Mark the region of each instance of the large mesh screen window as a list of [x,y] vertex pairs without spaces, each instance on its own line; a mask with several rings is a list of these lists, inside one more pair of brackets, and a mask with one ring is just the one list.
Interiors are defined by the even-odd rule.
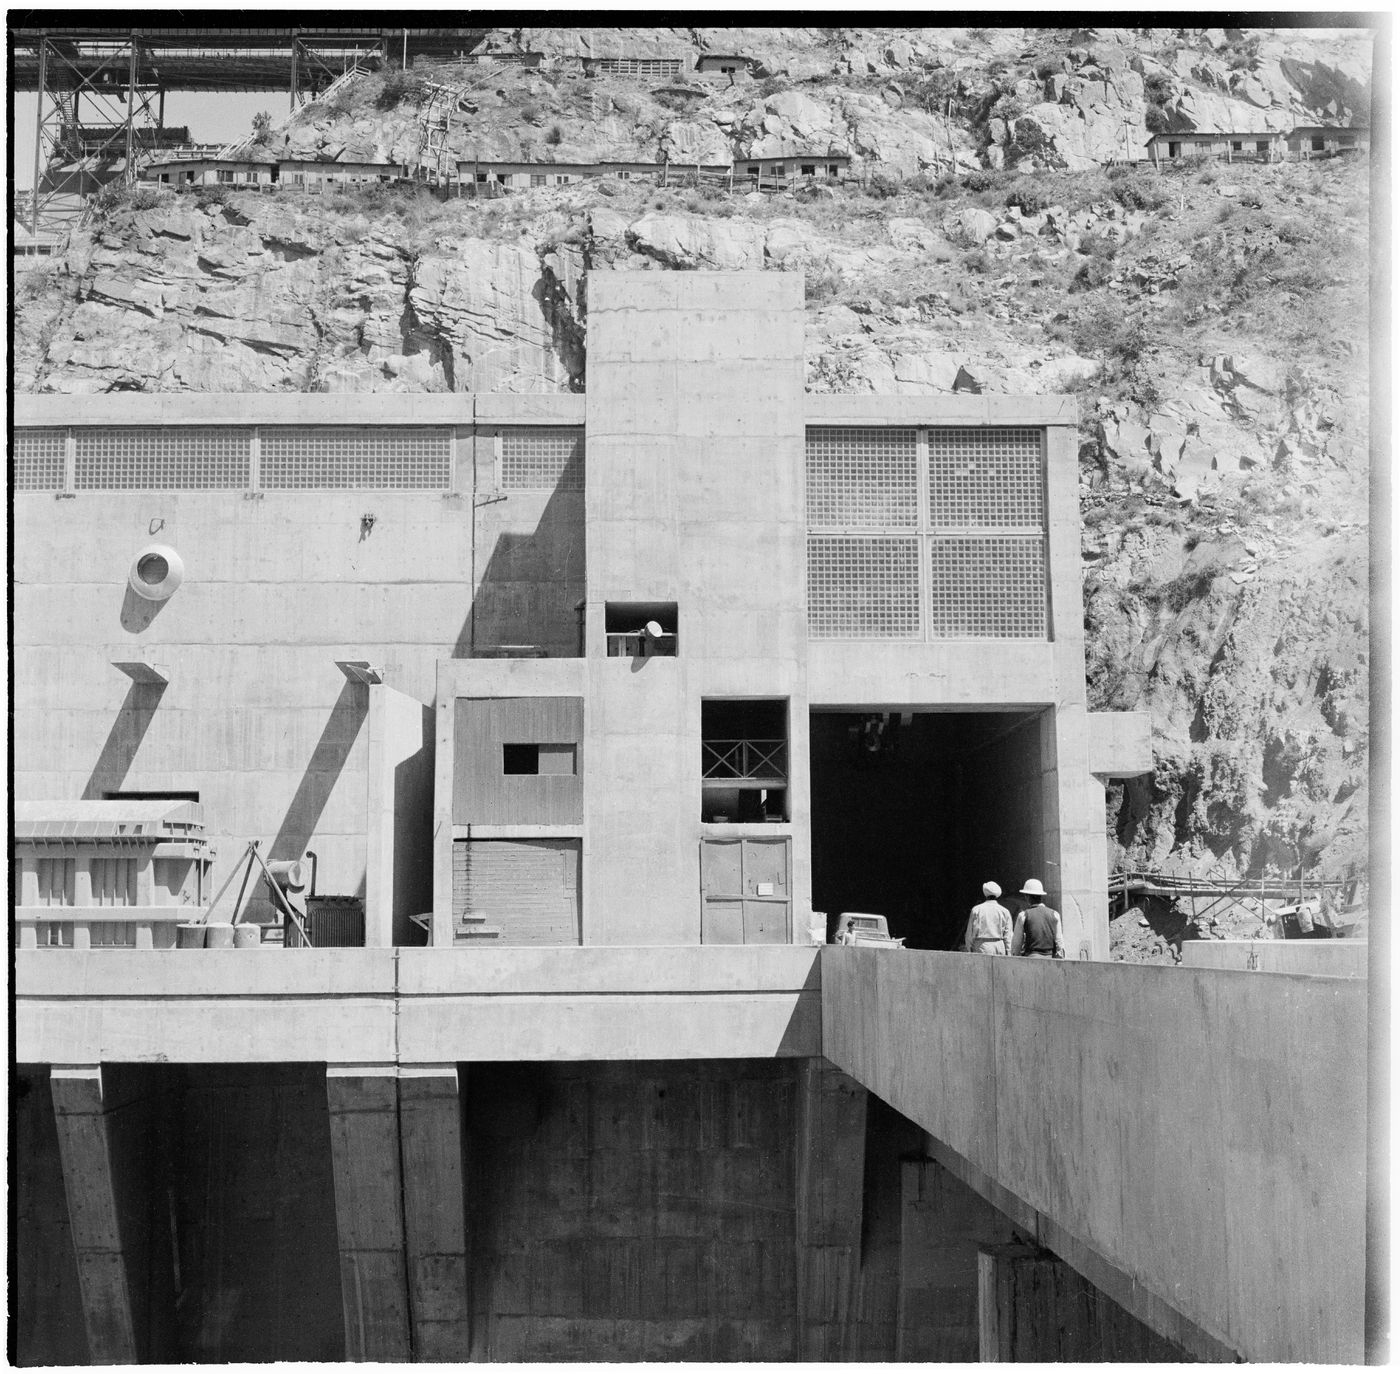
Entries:
[[247,488],[249,481],[250,430],[225,427],[174,427],[123,427],[81,428],[76,431],[75,460],[75,488],[90,490],[182,490]]
[[989,536],[935,537],[930,540],[931,593],[928,620],[931,639],[994,638],[1044,639],[1047,635],[1046,575],[1043,539],[1035,537]]
[[911,428],[810,428],[806,435],[807,512],[809,525],[816,527],[914,527],[917,523],[917,432]]
[[814,536],[808,540],[808,580],[809,632],[817,638],[917,638],[920,632],[918,582],[918,541],[916,537],[862,537]]
[[61,490],[64,484],[65,448],[66,434],[63,429],[49,428],[45,429],[18,429],[13,432],[12,459],[13,484],[16,490]]
[[933,526],[989,526],[1041,528],[1045,520],[1041,429],[1026,427],[948,427],[929,430],[930,521]]
[[445,428],[318,426],[261,430],[261,484],[266,489],[336,488],[341,489],[448,489],[451,479],[451,431]]
[[584,485],[584,433],[579,428],[525,427],[502,431],[502,448],[501,484],[504,489],[581,490]]

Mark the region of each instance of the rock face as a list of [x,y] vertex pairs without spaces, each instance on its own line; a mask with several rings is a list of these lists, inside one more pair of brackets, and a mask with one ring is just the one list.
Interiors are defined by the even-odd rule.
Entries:
[[[569,391],[586,387],[587,278],[600,271],[802,270],[807,290],[807,388],[818,393],[1078,395],[1087,652],[1092,705],[1150,710],[1159,764],[1153,776],[1113,790],[1107,819],[1116,861],[1248,873],[1351,874],[1365,870],[1366,766],[1366,168],[1346,163],[1243,165],[1170,175],[1102,166],[1147,141],[1147,125],[1261,129],[1365,117],[1369,73],[1343,41],[1172,32],[1154,43],[1112,28],[1047,39],[1022,30],[698,29],[497,32],[488,43],[574,56],[741,52],[759,79],[728,85],[480,68],[444,135],[454,156],[488,159],[669,158],[671,165],[829,148],[852,156],[855,182],[777,195],[671,177],[666,186],[609,180],[522,191],[499,200],[447,199],[376,187],[329,195],[143,191],[74,234],[62,258],[17,279],[11,355],[19,391]],[[413,161],[424,139],[421,101],[380,101],[377,76],[358,95],[310,105],[278,135],[295,156]]]

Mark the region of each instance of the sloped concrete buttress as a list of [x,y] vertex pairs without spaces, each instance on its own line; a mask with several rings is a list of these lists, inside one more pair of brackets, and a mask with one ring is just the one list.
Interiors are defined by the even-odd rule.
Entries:
[[404,1231],[413,1356],[416,1361],[438,1362],[465,1359],[470,1348],[462,1128],[458,1070],[455,1064],[401,1065],[398,1072],[399,1124],[403,1178]]
[[80,1296],[91,1361],[95,1364],[135,1364],[138,1358],[131,1285],[120,1219],[111,1134],[110,1103],[104,1101],[103,1073],[99,1065],[55,1066],[51,1075],[51,1087],[70,1226],[77,1263]]
[[798,1325],[795,1358],[805,1362],[843,1359],[851,1322],[855,1321],[861,1256],[867,1092],[860,1084],[819,1056],[802,1060],[797,1069],[796,1153],[796,1268]]
[[352,1361],[407,1362],[412,1355],[404,1240],[403,1170],[400,1161],[397,1071],[391,1066],[342,1065],[328,1064],[326,1076],[347,1359]]

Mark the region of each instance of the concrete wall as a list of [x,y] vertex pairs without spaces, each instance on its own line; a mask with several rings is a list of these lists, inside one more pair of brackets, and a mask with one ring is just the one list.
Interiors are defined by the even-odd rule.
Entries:
[[132,951],[21,950],[16,953],[16,1051],[21,1063],[286,1061],[408,1064],[517,1059],[676,1059],[810,1056],[820,1051],[820,990],[813,947],[768,946],[665,949],[287,949]]
[[[50,492],[16,492],[14,510],[15,794],[38,800],[102,795],[104,790],[197,790],[220,854],[212,877],[217,886],[255,836],[269,858],[291,858],[316,849],[321,891],[367,895],[368,701],[365,688],[347,681],[335,660],[370,660],[388,684],[421,702],[432,701],[437,660],[470,652],[477,629],[487,643],[517,631],[518,611],[539,622],[552,651],[577,651],[573,603],[582,593],[581,492],[554,503],[547,494],[522,492],[481,508],[481,529],[473,531],[477,461],[493,463],[498,434],[509,425],[579,424],[582,398],[178,396],[18,397],[16,420],[33,425],[291,424],[436,425],[454,430],[457,459],[451,490],[79,491],[57,500]],[[133,557],[153,541],[171,545],[185,561],[185,581],[168,602],[145,603],[126,587]],[[169,669],[167,685],[137,683],[111,665],[117,662],[155,663]],[[479,412],[485,422],[483,438],[470,427]],[[535,589],[517,606],[519,587]]]
[[[1362,1353],[1365,1073],[1365,985],[1356,980],[994,958],[927,951],[823,950],[823,1052],[831,1061],[931,1133],[970,1183],[996,1196],[1002,1209],[1036,1230],[1036,1238],[1154,1329],[1197,1353],[1254,1360],[1358,1361]],[[958,1066],[956,1076],[929,1070],[938,1064]]]
[[660,1064],[486,1065],[467,1071],[468,1230],[473,1248],[473,1360],[769,1360],[793,1357],[792,1071],[783,1064],[727,1061]]
[[1314,940],[1190,940],[1182,942],[1182,962],[1185,967],[1230,969],[1364,979],[1367,975],[1369,945],[1367,941],[1355,939],[1318,939]]
[[[588,775],[585,791],[585,940],[614,944],[697,944],[700,940],[700,706],[702,697],[786,697],[790,704],[790,826],[765,827],[765,834],[791,833],[794,938],[805,936],[810,899],[806,735],[801,281],[794,274],[751,273],[603,274],[590,281],[588,429]],[[602,656],[606,602],[677,602],[678,657],[635,660]]]
[[[105,1309],[105,1300],[124,1289],[136,1354],[140,1362],[334,1360],[344,1358],[323,1070],[285,1064],[251,1069],[243,1066],[107,1065],[99,1072],[110,1175],[105,1180],[89,1173],[64,1181],[47,1070],[28,1068],[19,1080],[30,1085],[17,1116],[18,1223],[14,1352],[20,1365],[83,1364],[93,1359],[84,1328],[102,1333],[121,1314]],[[74,1189],[99,1190],[105,1186],[114,1198],[121,1250],[85,1259],[121,1276],[121,1285],[89,1290],[87,1307],[81,1302],[69,1215],[89,1228],[93,1198],[73,1198]]]

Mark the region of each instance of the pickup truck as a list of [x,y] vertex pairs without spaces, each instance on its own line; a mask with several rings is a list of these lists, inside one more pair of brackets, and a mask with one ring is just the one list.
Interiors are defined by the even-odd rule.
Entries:
[[870,913],[848,912],[842,914],[839,918],[835,934],[835,943],[839,945],[851,945],[901,948],[905,945],[903,937],[892,939],[888,932],[887,922],[884,916]]

